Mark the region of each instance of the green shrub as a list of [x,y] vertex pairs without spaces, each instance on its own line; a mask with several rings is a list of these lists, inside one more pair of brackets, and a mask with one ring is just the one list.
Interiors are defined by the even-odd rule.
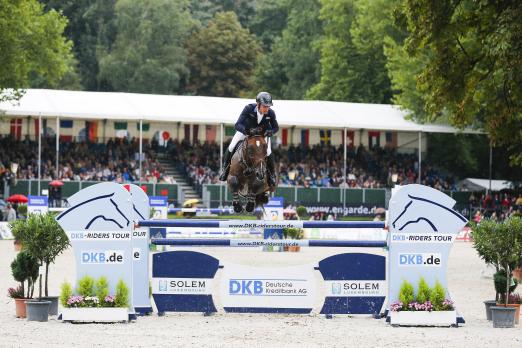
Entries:
[[419,280],[416,301],[419,303],[424,303],[430,299],[430,292],[431,292],[430,288],[427,283],[422,276]]
[[73,295],[73,292],[71,284],[67,282],[65,282],[61,285],[60,302],[63,307],[67,307],[67,302],[69,298],[69,297]]
[[[13,277],[16,281],[20,282],[21,291],[26,292],[23,297],[31,298],[34,290],[34,283],[37,281],[39,268],[38,260],[32,256],[29,252],[24,250],[17,254],[15,260],[11,264],[11,269]],[[25,287],[24,282],[27,281],[27,287]]]
[[120,279],[117,284],[116,288],[115,301],[115,306],[118,307],[128,307],[129,299],[129,290],[125,283],[122,279]]
[[[499,271],[494,274],[494,281],[495,289],[497,293],[504,297],[504,296],[506,292],[506,287],[507,277],[505,269],[500,269]],[[513,278],[511,278],[511,282],[509,290],[510,294],[511,293],[515,290],[518,284],[517,280]]]
[[302,206],[300,206],[296,208],[296,214],[302,219],[306,217],[307,216],[307,212],[306,207]]
[[104,300],[107,295],[108,297],[109,293],[109,285],[106,277],[101,276],[97,281],[96,284],[96,295],[100,301],[100,302]]
[[403,304],[403,309],[408,310],[408,305],[413,302],[414,302],[414,289],[412,284],[405,280],[404,280],[400,288],[399,295],[399,299]]
[[91,277],[87,275],[86,275],[79,280],[78,284],[77,293],[82,296],[85,297],[91,296],[95,296],[95,289],[94,291],[95,280]]
[[433,289],[431,290],[429,299],[433,306],[435,311],[437,311],[442,310],[443,306],[443,301],[445,300],[446,292],[444,288],[441,283],[437,280]]

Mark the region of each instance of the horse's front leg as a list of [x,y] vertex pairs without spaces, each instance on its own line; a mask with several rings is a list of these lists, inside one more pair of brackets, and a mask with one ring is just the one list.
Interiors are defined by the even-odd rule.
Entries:
[[243,208],[239,200],[239,191],[240,187],[238,177],[233,175],[229,175],[228,180],[229,187],[231,190],[233,194],[233,199],[232,203],[233,207],[235,213],[241,213],[243,209]]
[[249,192],[248,197],[248,201],[246,205],[246,211],[250,213],[253,212],[253,211],[255,207],[256,195],[254,192],[250,191]]

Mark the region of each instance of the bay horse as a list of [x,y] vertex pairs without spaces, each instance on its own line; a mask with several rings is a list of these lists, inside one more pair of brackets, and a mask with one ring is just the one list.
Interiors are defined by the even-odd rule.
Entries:
[[240,197],[246,199],[247,203],[245,208],[247,212],[253,212],[256,205],[261,205],[267,203],[269,193],[274,191],[276,187],[269,187],[267,177],[266,168],[267,143],[264,136],[260,135],[249,135],[239,145],[231,160],[230,170],[227,182],[233,194],[233,208],[236,213],[240,213],[244,209],[240,201]]

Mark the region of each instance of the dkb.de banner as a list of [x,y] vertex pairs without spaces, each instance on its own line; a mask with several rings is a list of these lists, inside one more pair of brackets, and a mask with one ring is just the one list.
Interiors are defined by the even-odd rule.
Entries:
[[[398,300],[400,287],[404,279],[410,282],[417,292],[419,279],[423,277],[431,288],[437,280],[447,290],[446,272],[450,250],[460,230],[466,225],[467,221],[461,214],[454,210],[455,200],[443,193],[430,187],[419,185],[406,185],[393,192],[390,203],[388,226],[390,232],[388,237],[389,253],[389,290],[388,303],[392,303]],[[448,290],[446,296],[450,299],[450,294]]]
[[110,288],[110,293],[114,294],[117,283],[121,278],[129,289],[130,313],[134,313],[133,295],[132,252],[133,254],[132,235],[134,211],[130,193],[121,185],[114,183],[101,183],[88,187],[80,191],[68,199],[70,207],[55,218],[68,235],[74,251],[76,264],[76,275],[78,279],[88,275],[97,279],[102,276],[107,278]]

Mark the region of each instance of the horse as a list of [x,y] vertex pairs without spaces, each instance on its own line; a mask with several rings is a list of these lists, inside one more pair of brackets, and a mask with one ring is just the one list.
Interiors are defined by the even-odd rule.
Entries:
[[[99,229],[115,230],[124,229],[128,227],[131,222],[132,217],[124,215],[118,204],[118,196],[114,191],[112,193],[96,196],[75,204],[59,215],[56,219],[64,229],[77,230],[101,230]],[[72,228],[67,228],[70,226],[75,226]]]
[[240,213],[244,209],[240,201],[240,197],[246,199],[247,203],[245,208],[247,212],[253,212],[256,205],[262,205],[268,203],[268,192],[273,192],[276,187],[269,187],[266,172],[266,168],[267,143],[264,136],[258,135],[250,135],[243,140],[239,145],[231,160],[230,170],[227,182],[233,194],[233,208],[236,213]]
[[419,228],[422,228],[421,224],[428,228],[433,232],[451,233],[458,232],[467,222],[466,218],[456,211],[449,207],[429,199],[408,194],[409,199],[400,213],[392,222],[392,227],[401,232],[418,232]]

